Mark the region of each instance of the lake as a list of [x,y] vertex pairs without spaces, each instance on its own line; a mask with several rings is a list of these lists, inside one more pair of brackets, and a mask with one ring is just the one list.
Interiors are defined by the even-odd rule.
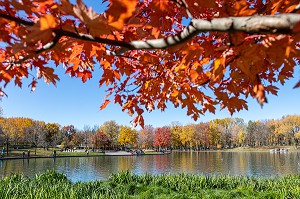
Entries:
[[0,160],[0,178],[8,175],[12,173],[21,173],[31,177],[38,173],[42,173],[48,170],[54,169],[59,172],[66,174],[69,179],[74,182],[83,181],[105,180],[113,173],[120,171],[125,171],[129,170],[138,175],[149,173],[154,175],[168,173],[179,173],[183,172],[188,173],[210,175],[228,174],[238,176],[240,175],[266,177],[275,176],[281,176],[291,174],[298,174],[300,171],[300,153],[296,152],[279,153],[261,152],[172,152],[171,154],[159,155],[131,156],[110,156],[88,157],[78,157],[58,158],[54,159],[50,158],[27,159],[13,160]]

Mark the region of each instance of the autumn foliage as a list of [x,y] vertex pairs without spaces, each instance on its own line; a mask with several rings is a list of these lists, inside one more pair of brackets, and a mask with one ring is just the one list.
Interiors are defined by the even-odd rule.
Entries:
[[73,125],[61,126],[58,124],[33,120],[29,118],[0,118],[0,147],[9,145],[12,148],[28,146],[45,148],[59,146],[63,149],[83,148],[88,149],[120,149],[126,147],[148,149],[167,149],[192,150],[203,150],[221,148],[276,146],[299,146],[300,138],[300,115],[288,115],[278,119],[250,121],[246,124],[242,118],[231,118],[215,119],[208,122],[183,125],[175,121],[171,126],[157,127],[146,125],[144,129],[137,131],[127,126],[121,126],[113,121],[105,122],[101,127],[96,126],[92,129],[86,126],[83,130],[75,129]]
[[157,128],[155,131],[153,145],[155,147],[159,147],[159,148],[163,147],[167,147],[171,146],[171,137],[170,128],[165,126],[166,127]]
[[[196,120],[208,111],[214,113],[217,108],[226,108],[231,114],[242,109],[248,109],[246,98],[251,97],[256,98],[261,105],[267,101],[266,94],[277,94],[276,82],[284,84],[287,79],[293,77],[294,69],[299,61],[299,39],[300,21],[298,1],[290,0],[259,0],[255,1],[243,0],[238,1],[234,0],[167,0],[163,1],[113,0],[98,2],[97,7],[87,7],[84,1],[78,0],[74,4],[67,0],[32,0],[0,0],[0,70],[1,96],[6,95],[5,86],[11,82],[21,87],[24,78],[31,78],[30,89],[34,91],[41,77],[45,82],[55,84],[59,80],[52,63],[59,67],[64,67],[67,75],[79,78],[84,82],[92,78],[95,65],[101,69],[100,86],[107,86],[107,95],[100,109],[105,108],[111,101],[121,106],[123,111],[135,116],[133,120],[134,124],[144,125],[143,112],[156,109],[165,110],[169,101],[176,107],[187,108],[187,114]],[[294,86],[300,87],[300,83]]]

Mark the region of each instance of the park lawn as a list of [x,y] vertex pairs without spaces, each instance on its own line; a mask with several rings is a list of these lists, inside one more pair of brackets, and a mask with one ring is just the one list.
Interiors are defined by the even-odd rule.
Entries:
[[161,152],[153,151],[145,151],[144,153],[147,155],[152,155],[159,154],[163,154]]
[[[58,149],[57,148],[55,149],[49,148],[48,150],[41,148],[36,148],[38,149],[32,148],[28,149],[20,149],[9,150],[9,155],[7,156],[5,152],[5,157],[17,158],[21,158],[23,157],[22,153],[25,152],[25,156],[27,159],[27,153],[29,149],[30,153],[30,157],[52,157],[53,155],[53,151],[56,150],[56,156],[87,156],[87,153],[85,152],[62,152]],[[89,152],[88,156],[98,156],[103,155],[103,153],[95,152]]]
[[[69,152],[63,151],[62,153],[59,149],[55,148],[56,149],[50,148],[46,149],[40,148],[34,149],[36,148],[32,148],[28,149],[10,149],[9,151],[9,155],[7,156],[5,152],[5,157],[14,158],[23,158],[23,156],[22,154],[24,150],[25,154],[25,158],[27,158],[27,153],[29,149],[30,153],[30,156],[31,158],[36,157],[53,157],[53,151],[56,150],[56,156],[59,157],[65,157],[88,156],[100,156],[105,155],[105,153],[97,152],[89,152],[88,154],[85,152],[80,151],[80,152],[75,150],[74,152]],[[147,155],[150,155],[161,154],[160,152],[152,151],[145,151],[146,156]]]
[[75,152],[77,151],[73,152],[62,152],[58,151],[57,154],[57,156],[98,156],[105,155],[105,153],[95,152],[89,152],[88,154],[85,152]]
[[129,172],[123,172],[116,174],[112,174],[108,180],[87,182],[80,182],[74,183],[67,179],[65,175],[53,171],[49,171],[43,174],[39,174],[32,178],[14,174],[10,176],[0,179],[0,199],[42,199],[47,198],[51,199],[62,198],[70,198],[74,199],[89,198],[134,198],[138,199],[143,198],[147,199],[150,198],[175,198],[179,199],[188,198],[226,198],[230,199],[237,198],[279,198],[299,198],[300,194],[300,175],[292,175],[283,177],[263,178],[240,176],[242,177],[226,176],[208,176],[188,174],[169,174],[154,176],[156,175],[146,174],[141,176],[135,175]]

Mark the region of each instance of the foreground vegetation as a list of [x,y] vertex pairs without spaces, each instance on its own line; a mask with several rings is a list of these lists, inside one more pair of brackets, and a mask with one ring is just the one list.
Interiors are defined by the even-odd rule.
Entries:
[[0,180],[0,198],[4,199],[13,198],[24,198],[28,199],[33,198],[85,198],[174,198],[298,198],[300,194],[300,175],[294,175],[282,177],[264,178],[244,177],[222,176],[200,176],[189,174],[170,174],[155,176],[148,174],[140,176],[135,175],[129,172],[122,172],[117,174],[113,174],[107,181],[83,182],[72,183],[65,175],[52,171],[45,172],[47,173],[37,175],[33,178],[29,178],[22,175],[13,174]]

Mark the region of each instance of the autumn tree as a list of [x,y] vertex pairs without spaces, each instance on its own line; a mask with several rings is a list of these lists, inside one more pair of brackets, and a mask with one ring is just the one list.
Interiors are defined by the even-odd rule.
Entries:
[[60,128],[59,130],[59,125],[55,123],[47,123],[46,125],[42,137],[43,135],[44,144],[43,146],[48,148],[49,147],[51,146],[54,147],[58,144],[59,138]]
[[172,122],[172,125],[170,130],[171,134],[172,146],[174,148],[179,148],[183,147],[180,139],[180,135],[182,132],[182,125],[178,122]]
[[75,147],[79,147],[82,143],[83,145],[84,139],[84,135],[77,131],[72,137],[71,145]]
[[22,145],[31,143],[32,142],[26,138],[29,138],[33,132],[33,120],[29,118],[15,117],[12,118],[2,118],[0,122],[2,127],[2,131],[4,136],[7,143],[9,142],[14,145]]
[[243,146],[245,142],[246,138],[246,132],[244,128],[240,129],[240,130],[237,135],[236,140],[237,146]]
[[1,134],[3,139],[3,144],[7,145],[6,146],[6,152],[8,156],[9,152],[8,151],[11,137],[10,135],[13,128],[13,124],[12,124],[11,120],[7,120],[6,118],[1,118],[0,121],[1,130]]
[[28,139],[31,140],[33,146],[35,146],[35,156],[36,154],[36,149],[37,147],[42,145],[43,141],[42,139],[41,141],[42,136],[41,136],[45,130],[46,125],[45,122],[36,120],[33,120],[33,131],[32,136]]
[[194,146],[195,146],[194,140],[193,139],[195,132],[195,125],[193,124],[189,124],[184,126],[183,125],[182,131],[183,132],[179,135],[181,143],[186,149],[190,149]]
[[271,120],[267,120],[266,123],[267,128],[268,132],[268,142],[270,146],[275,145],[277,144],[277,140],[275,130],[277,121],[274,119],[269,119]]
[[233,146],[241,145],[245,139],[245,128],[244,120],[241,118],[230,118],[229,122],[228,131],[230,132],[231,136],[230,145]]
[[255,137],[256,127],[257,129],[255,121],[251,121],[251,119],[248,123],[246,130],[247,134],[246,132],[246,141],[247,145],[252,147],[255,146]]
[[275,127],[275,133],[278,135],[282,135],[284,140],[283,142],[288,145],[296,144],[297,140],[295,136],[295,134],[299,132],[300,130],[300,116],[296,115],[287,115],[289,116],[284,116],[277,124]]
[[106,145],[107,147],[110,143],[110,141],[107,135],[100,130],[99,129],[96,133],[91,136],[91,141],[93,145],[94,148],[98,149],[102,148],[104,150]]
[[151,125],[145,125],[145,127],[138,132],[138,145],[142,148],[151,148],[153,146],[154,132],[154,127]]
[[83,139],[83,141],[86,149],[87,149],[91,146],[93,145],[92,142],[94,134],[99,130],[99,127],[98,126],[94,126],[93,128],[88,125],[84,125],[84,127],[82,131],[84,141]]
[[158,148],[159,149],[171,146],[171,137],[170,128],[166,126],[163,127],[155,129],[154,139],[153,144],[153,146]]
[[120,132],[120,134],[118,138],[118,141],[121,146],[127,146],[131,147],[137,143],[137,140],[138,136],[136,130],[135,130],[130,127],[126,126],[122,126]]
[[274,132],[271,132],[267,124],[267,121],[265,120],[259,120],[261,121],[256,121],[257,125],[257,130],[258,130],[256,134],[256,143],[259,143],[258,146],[266,146],[271,145],[270,140],[272,136],[269,134],[274,134]]
[[218,125],[218,121],[220,120],[216,119],[215,120],[211,120],[209,123],[210,127],[210,132],[209,137],[211,138],[209,138],[211,142],[211,146],[218,147],[221,143],[221,135],[220,137],[221,133],[220,126]]
[[210,127],[208,122],[204,123],[202,122],[200,123],[195,125],[195,133],[193,139],[193,140],[195,143],[197,149],[199,150],[200,148],[205,149],[209,147],[210,145]]
[[[155,109],[165,110],[169,101],[176,107],[186,108],[188,114],[195,120],[207,112],[215,112],[216,108],[227,109],[231,114],[242,109],[248,109],[246,98],[251,97],[256,98],[261,105],[267,101],[266,94],[276,95],[278,90],[277,82],[284,84],[287,79],[293,77],[295,67],[299,60],[300,15],[298,13],[300,6],[298,1],[276,0],[278,1],[262,0],[253,1],[247,0],[195,0],[184,0],[147,1],[131,0],[126,1],[116,0],[104,1],[93,8],[88,8],[83,0],[77,0],[75,5],[68,0],[27,1],[6,0],[0,2],[0,70],[1,96],[6,95],[4,88],[10,81],[21,87],[25,78],[31,78],[30,89],[34,91],[40,78],[55,85],[59,78],[55,73],[55,67],[50,62],[65,69],[66,74],[79,78],[84,82],[93,77],[94,65],[98,64],[102,71],[99,85],[108,87],[107,94],[100,109],[105,108],[111,101],[121,106],[123,111],[135,116],[132,123],[144,125],[143,112]],[[300,82],[294,86],[300,87]]]
[[74,126],[75,125],[66,125],[68,126],[64,126],[61,128],[61,132],[63,136],[63,143],[64,147],[70,147],[70,144],[73,138],[77,131],[76,130]]
[[107,136],[110,141],[111,147],[116,147],[118,143],[117,140],[120,133],[120,128],[118,124],[115,121],[111,120],[112,121],[107,121],[103,123],[100,127],[100,130],[107,135]]

